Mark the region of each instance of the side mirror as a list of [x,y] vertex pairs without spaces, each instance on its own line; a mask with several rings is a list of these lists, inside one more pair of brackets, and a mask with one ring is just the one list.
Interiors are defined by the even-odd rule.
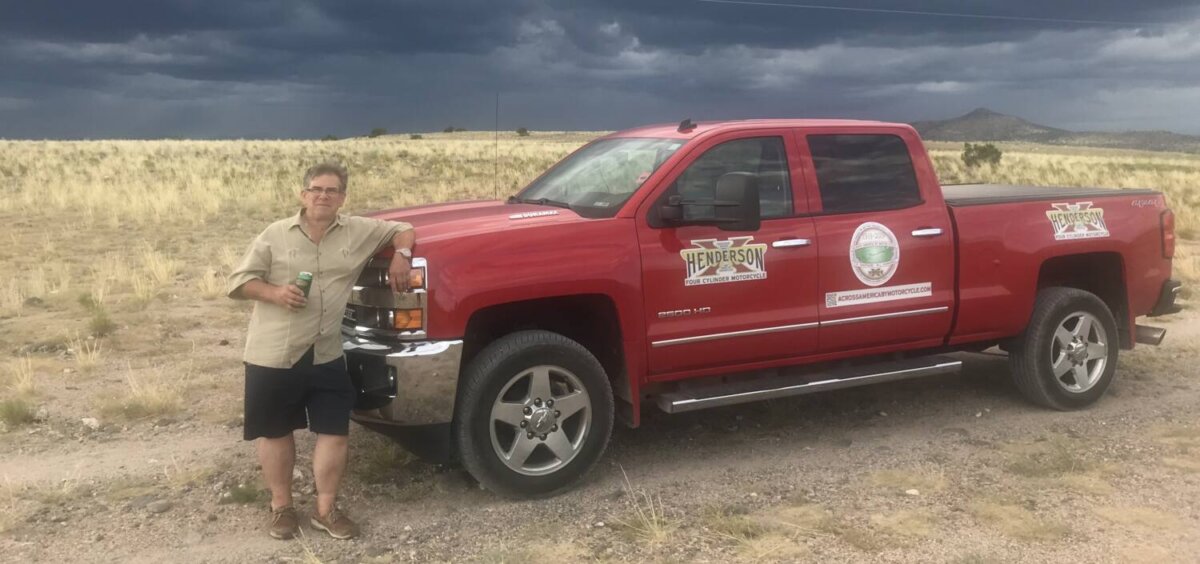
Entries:
[[716,224],[721,230],[732,231],[756,231],[761,227],[760,212],[760,201],[756,175],[748,172],[731,172],[723,175],[717,181],[715,192],[715,208]]
[[659,218],[666,224],[676,224],[683,220],[684,215],[682,205],[682,197],[673,195],[668,198],[667,204],[659,206]]

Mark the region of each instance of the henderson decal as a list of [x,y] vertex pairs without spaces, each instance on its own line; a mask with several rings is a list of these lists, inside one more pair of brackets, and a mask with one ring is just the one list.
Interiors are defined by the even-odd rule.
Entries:
[[766,243],[751,244],[753,236],[746,237],[734,237],[727,240],[707,239],[690,241],[693,247],[679,251],[686,268],[685,286],[691,286],[765,279],[767,275],[765,264]]
[[865,285],[875,287],[885,284],[890,280],[898,268],[900,257],[900,250],[897,239],[890,229],[879,223],[867,222],[860,225],[855,231],[851,239],[849,249],[849,258],[855,275]]
[[1051,221],[1055,240],[1070,240],[1108,237],[1110,234],[1103,219],[1104,212],[1102,208],[1093,207],[1093,201],[1073,203],[1055,203],[1051,205],[1054,209],[1046,212],[1046,216]]
[[931,296],[932,285],[929,281],[915,284],[825,293],[825,307],[832,308],[914,298]]

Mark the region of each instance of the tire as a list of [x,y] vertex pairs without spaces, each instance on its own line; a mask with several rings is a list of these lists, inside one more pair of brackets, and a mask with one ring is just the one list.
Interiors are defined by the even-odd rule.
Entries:
[[1040,291],[1035,302],[1033,315],[1023,334],[1014,340],[1010,363],[1015,384],[1025,397],[1038,405],[1064,411],[1084,408],[1096,402],[1111,384],[1116,369],[1119,344],[1117,327],[1112,313],[1105,303],[1094,294],[1074,288],[1052,287]]
[[561,335],[545,331],[521,331],[504,336],[485,347],[469,364],[463,374],[455,420],[454,437],[462,463],[471,475],[489,490],[508,497],[545,497],[563,491],[579,480],[599,460],[612,433],[614,403],[611,386],[602,366],[588,350],[578,343]]

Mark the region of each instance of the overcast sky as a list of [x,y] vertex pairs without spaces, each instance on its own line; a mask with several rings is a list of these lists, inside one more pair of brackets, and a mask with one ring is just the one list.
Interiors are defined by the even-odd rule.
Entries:
[[432,1],[152,0],[58,1],[0,0],[0,138],[303,138],[358,135],[380,126],[394,132],[431,131],[450,126],[492,130],[496,92],[500,93],[500,128],[608,130],[648,123],[756,117],[844,117],[906,121],[952,117],[982,106],[1051,126],[1077,130],[1165,129],[1200,135],[1200,6],[1193,0],[864,0],[813,2],[770,0],[730,3],[695,0]]

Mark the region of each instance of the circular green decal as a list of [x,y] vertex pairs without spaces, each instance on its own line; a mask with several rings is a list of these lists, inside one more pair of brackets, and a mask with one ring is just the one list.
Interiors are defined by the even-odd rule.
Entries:
[[888,282],[898,268],[900,251],[896,237],[886,226],[872,221],[860,225],[853,234],[850,244],[849,258],[855,274],[860,281],[869,286],[879,286]]

